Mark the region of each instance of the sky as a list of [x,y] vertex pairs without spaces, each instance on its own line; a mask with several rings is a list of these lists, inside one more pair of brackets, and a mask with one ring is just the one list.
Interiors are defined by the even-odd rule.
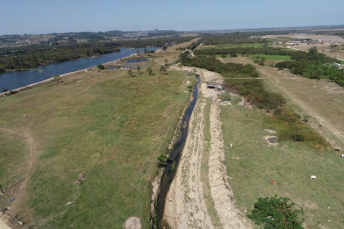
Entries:
[[77,32],[88,31],[92,32],[116,30],[126,31],[147,30],[152,30],[156,29],[163,30],[191,31],[202,30],[216,30],[258,28],[292,27],[326,25],[344,25],[344,0],[290,0],[286,1],[278,0],[181,0],[166,1],[162,0],[61,0],[57,1],[47,0],[0,0],[0,35],[15,34],[38,34],[68,32]]

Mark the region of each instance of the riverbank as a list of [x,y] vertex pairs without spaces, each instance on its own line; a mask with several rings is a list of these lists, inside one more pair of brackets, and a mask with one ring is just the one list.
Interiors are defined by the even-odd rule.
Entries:
[[[31,89],[36,86],[43,84],[48,83],[54,80],[56,80],[56,77],[52,77],[45,80],[40,81],[36,83],[30,84],[26,86],[21,87],[5,92],[0,93],[0,99],[10,95],[18,93],[26,90]],[[120,63],[124,60],[137,56],[137,54],[135,53],[125,57],[114,60],[104,63],[103,64],[104,66],[115,65]],[[62,79],[76,73],[87,72],[96,67],[97,66],[93,66],[93,67],[83,69],[67,73],[63,74],[58,76],[59,79]]]
[[[16,89],[39,82],[40,81],[46,80],[56,75],[62,75],[68,73],[77,71],[83,69],[91,68],[95,66],[128,57],[129,55],[136,54],[137,50],[138,52],[143,53],[144,48],[136,49],[126,48],[122,48],[120,52],[105,54],[98,57],[90,58],[83,58],[78,60],[72,61],[63,62],[61,63],[35,67],[35,68],[28,71],[23,71],[4,73],[0,74],[0,93],[4,90],[10,91]],[[152,48],[147,49],[153,51],[160,49],[157,47]],[[151,56],[151,53],[147,54]]]

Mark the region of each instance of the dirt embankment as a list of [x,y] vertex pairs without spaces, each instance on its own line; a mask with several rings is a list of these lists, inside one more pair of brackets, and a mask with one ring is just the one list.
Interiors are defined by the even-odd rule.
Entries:
[[[204,83],[201,86],[201,96],[198,100],[191,118],[189,126],[189,132],[176,175],[168,193],[166,199],[164,217],[169,224],[171,228],[215,228],[214,224],[221,225],[221,228],[252,228],[251,224],[240,211],[236,206],[230,186],[229,186],[226,168],[222,163],[224,159],[224,145],[220,119],[220,108],[218,104],[213,102],[216,95],[212,89],[208,89]],[[201,69],[196,70],[202,77],[203,82],[211,81],[214,82],[222,82],[222,77],[218,74]],[[204,131],[207,120],[210,120],[210,148],[204,149]],[[205,187],[210,187],[212,207],[206,201],[206,197],[204,193]],[[205,114],[205,107],[209,104],[206,104],[211,102],[209,118]],[[215,212],[220,222],[211,222],[215,219],[211,216],[210,211]],[[202,159],[203,155],[207,155],[208,165],[202,164]],[[208,176],[202,176],[201,170],[203,170],[205,165]],[[182,70],[190,70],[190,68],[183,68]],[[211,100],[205,99],[211,97]],[[206,150],[210,151],[205,154]]]

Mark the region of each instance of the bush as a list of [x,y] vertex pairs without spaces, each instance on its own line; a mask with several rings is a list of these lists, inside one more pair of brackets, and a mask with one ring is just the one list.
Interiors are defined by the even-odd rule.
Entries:
[[307,125],[302,117],[299,116],[288,107],[280,108],[274,110],[274,114],[268,117],[266,124],[267,124],[266,128],[276,129],[278,133],[278,138],[282,141],[292,140],[293,141],[304,142],[310,145],[315,148],[319,148],[323,150],[327,148],[328,146],[324,138],[323,138]]
[[297,210],[292,207],[296,204],[293,202],[291,202],[289,198],[283,198],[281,197],[277,199],[275,195],[275,197],[267,198],[258,198],[258,202],[254,203],[254,208],[251,213],[252,214],[247,214],[247,217],[254,221],[258,226],[263,224],[266,229],[276,228],[287,229],[300,229],[304,228],[301,225],[304,219],[300,219],[299,215],[303,215],[303,210]]
[[219,99],[222,101],[231,101],[231,97],[230,93],[226,93],[221,95],[220,94]]
[[100,64],[96,67],[102,70],[106,68],[101,64]]
[[167,161],[168,159],[166,155],[159,155],[161,156],[157,157],[158,162],[158,166],[160,167],[164,167],[167,166]]

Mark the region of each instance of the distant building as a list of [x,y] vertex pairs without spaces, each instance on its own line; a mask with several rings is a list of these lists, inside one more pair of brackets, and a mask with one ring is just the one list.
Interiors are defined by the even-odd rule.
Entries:
[[164,45],[166,46],[170,46],[176,44],[176,42],[174,41],[172,42],[165,42]]

